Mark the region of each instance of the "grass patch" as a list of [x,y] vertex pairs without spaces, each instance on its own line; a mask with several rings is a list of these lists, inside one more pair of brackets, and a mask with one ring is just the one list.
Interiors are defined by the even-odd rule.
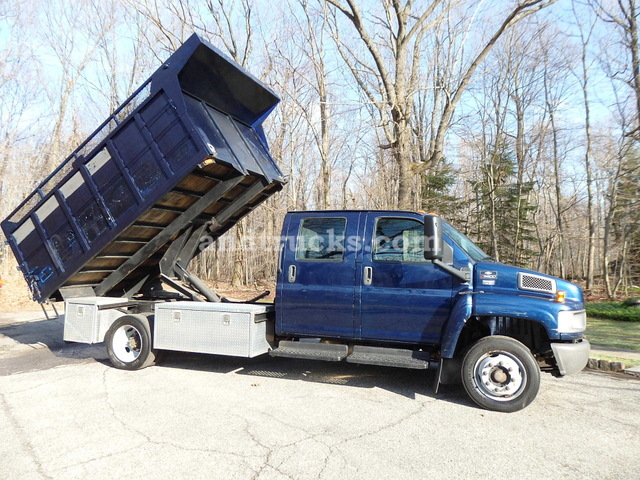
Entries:
[[588,318],[587,325],[586,336],[590,343],[600,346],[640,351],[640,322],[624,322],[593,318]]
[[640,322],[640,307],[627,306],[620,302],[602,302],[598,303],[588,303],[586,306],[587,315],[592,318],[597,318],[615,320],[629,322]]

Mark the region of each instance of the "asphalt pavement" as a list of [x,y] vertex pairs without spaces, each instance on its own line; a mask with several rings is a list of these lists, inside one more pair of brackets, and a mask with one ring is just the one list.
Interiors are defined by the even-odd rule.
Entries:
[[130,373],[109,367],[103,345],[89,346],[62,342],[62,320],[43,320],[41,313],[0,316],[0,479],[110,479],[124,477],[164,479],[401,479],[408,478],[629,479],[640,478],[640,379],[628,375],[587,372],[559,379],[544,374],[539,396],[528,408],[510,415],[482,410],[470,401],[460,386],[445,386],[436,396],[432,389],[434,373],[342,363],[331,363],[261,357],[250,359],[170,353],[161,365]]

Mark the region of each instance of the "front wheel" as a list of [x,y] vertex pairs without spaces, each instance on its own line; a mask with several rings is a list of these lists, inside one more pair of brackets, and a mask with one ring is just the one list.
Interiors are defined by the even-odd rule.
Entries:
[[504,412],[514,412],[522,409],[529,405],[535,398],[539,390],[540,382],[540,370],[538,364],[528,348],[520,342],[509,337],[501,336],[489,336],[481,339],[470,347],[465,354],[462,364],[462,378],[465,389],[473,401],[480,406],[489,410]]
[[152,365],[156,360],[156,352],[152,347],[150,320],[145,315],[127,315],[117,319],[110,327],[105,336],[107,351],[110,360],[113,366],[120,369],[131,370],[137,370]]

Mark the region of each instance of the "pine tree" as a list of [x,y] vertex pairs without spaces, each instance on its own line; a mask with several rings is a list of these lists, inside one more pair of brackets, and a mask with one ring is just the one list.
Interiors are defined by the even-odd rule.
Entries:
[[450,221],[454,221],[460,200],[450,193],[456,181],[456,174],[449,162],[443,161],[439,166],[422,176],[422,187],[421,191],[422,207],[425,211],[436,213]]
[[530,202],[530,195],[534,188],[534,182],[524,182],[518,183],[515,158],[507,143],[502,142],[496,145],[480,165],[480,179],[471,182],[477,200],[476,221],[477,228],[474,236],[478,239],[478,244],[491,256],[498,261],[503,261],[519,266],[527,266],[534,253],[529,246],[534,239],[534,230],[531,218],[537,207]]

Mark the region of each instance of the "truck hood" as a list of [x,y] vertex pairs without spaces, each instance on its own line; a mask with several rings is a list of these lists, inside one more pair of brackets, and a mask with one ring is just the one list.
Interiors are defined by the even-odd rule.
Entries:
[[557,291],[561,290],[565,292],[565,303],[573,309],[579,310],[584,308],[584,297],[581,287],[565,280],[538,272],[497,262],[479,262],[474,265],[474,290],[489,293],[497,293],[514,295],[532,297],[555,301]]

